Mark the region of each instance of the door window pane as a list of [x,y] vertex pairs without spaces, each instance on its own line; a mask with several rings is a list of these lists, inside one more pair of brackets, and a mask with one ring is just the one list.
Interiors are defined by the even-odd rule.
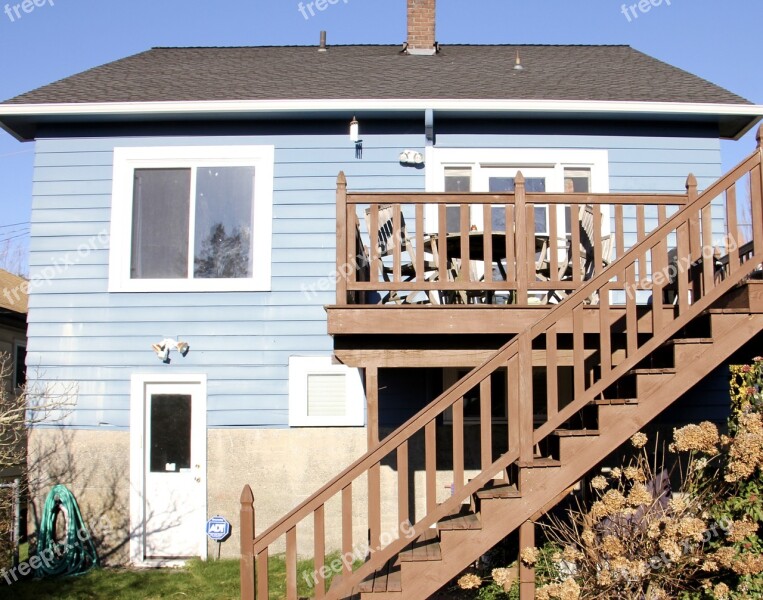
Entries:
[[177,472],[181,469],[189,469],[191,465],[191,415],[192,397],[187,395],[155,394],[151,396],[150,425],[150,471],[158,473]]
[[[471,168],[445,168],[444,189],[446,193],[467,193],[471,191]],[[460,207],[456,205],[448,205],[446,208],[446,221],[447,233],[456,233],[460,232]]]
[[[489,177],[489,191],[492,193],[509,193],[515,191],[515,177]],[[547,233],[547,207],[539,205],[535,207],[535,233]],[[494,231],[506,231],[505,214],[505,208],[493,206],[491,210],[492,220],[492,226]],[[525,181],[526,192],[531,193],[546,193],[546,180],[542,177],[528,177]]]
[[136,169],[134,175],[131,269],[131,279],[169,279],[186,278],[188,274],[188,246],[191,173],[190,169]]
[[253,275],[251,234],[253,225],[254,167],[205,167],[197,170],[196,195],[194,266],[194,278],[247,278]]

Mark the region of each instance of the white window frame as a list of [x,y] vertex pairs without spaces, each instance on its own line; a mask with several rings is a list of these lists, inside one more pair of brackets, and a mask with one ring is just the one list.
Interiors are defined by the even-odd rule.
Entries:
[[[118,147],[114,149],[109,275],[108,292],[213,292],[236,291],[271,291],[272,219],[274,155],[273,145],[242,146],[173,146],[151,147]],[[134,279],[130,277],[134,172],[137,169],[186,168],[211,167],[253,166],[255,170],[252,243],[254,270],[251,278],[238,278]],[[194,229],[194,215],[190,214],[189,230]]]
[[[485,169],[500,167],[526,169],[537,168],[548,169],[553,173],[547,182],[548,192],[564,193],[564,171],[569,168],[590,169],[591,175],[591,193],[609,193],[609,152],[605,150],[528,148],[447,148],[427,147],[425,160],[427,165],[425,179],[426,192],[444,192],[445,168],[463,168],[472,170],[472,192],[475,192],[475,183],[483,180],[485,176]],[[426,229],[435,231],[437,227],[437,205],[426,205],[425,210],[425,222],[435,225]],[[602,206],[602,235],[610,234],[610,213],[609,206]]]
[[[332,357],[320,356],[307,357],[293,356],[289,358],[289,427],[356,427],[365,425],[365,408],[366,400],[359,370],[339,364],[332,364]],[[346,414],[342,417],[312,417],[308,415],[308,408],[307,387],[309,375],[323,375],[326,374],[344,374],[346,385]]]

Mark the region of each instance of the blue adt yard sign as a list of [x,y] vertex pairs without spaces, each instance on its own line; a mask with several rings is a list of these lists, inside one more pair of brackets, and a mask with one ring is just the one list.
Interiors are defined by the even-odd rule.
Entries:
[[209,519],[206,525],[206,531],[209,538],[214,541],[221,542],[229,537],[231,530],[231,524],[223,517],[218,515]]

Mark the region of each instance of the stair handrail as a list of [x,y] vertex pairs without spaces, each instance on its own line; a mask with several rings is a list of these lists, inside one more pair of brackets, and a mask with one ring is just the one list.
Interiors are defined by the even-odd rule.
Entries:
[[[516,357],[527,364],[532,365],[530,353],[532,340],[545,333],[562,317],[582,307],[593,294],[605,288],[607,283],[620,276],[673,230],[689,223],[688,217],[711,201],[746,174],[763,165],[763,125],[757,134],[758,146],[754,153],[669,218],[653,232],[611,263],[608,268],[586,282],[563,301],[499,349],[489,358],[471,371],[369,451],[329,481],[311,496],[269,527],[252,541],[253,554],[258,554],[374,466],[378,464],[482,381]],[[528,415],[520,415],[520,448],[511,448],[453,495],[409,528],[417,535],[460,505],[464,500],[515,461],[527,459],[528,449],[531,457],[533,445],[544,438],[597,395],[609,384],[602,378],[549,420],[537,429],[532,428],[532,408],[529,415],[531,437],[527,437],[526,423]],[[682,315],[672,322],[676,327],[693,316],[755,269],[755,259],[734,271],[735,278],[730,277],[713,289],[713,293],[692,304],[691,314]],[[643,351],[610,370],[611,377],[619,376],[633,368],[643,353],[654,349],[660,336],[656,336],[638,349]],[[374,569],[367,563],[342,581],[336,591],[337,595],[349,589]],[[409,541],[402,536],[375,554],[379,560],[386,560],[404,548]],[[763,259],[763,240],[755,240],[758,255]],[[758,201],[763,182],[758,181]],[[761,208],[752,215],[760,215]],[[690,174],[688,183],[694,179]]]

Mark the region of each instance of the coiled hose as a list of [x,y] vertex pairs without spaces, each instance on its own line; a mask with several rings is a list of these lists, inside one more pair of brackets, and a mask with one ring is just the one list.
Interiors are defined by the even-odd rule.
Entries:
[[[37,555],[41,561],[36,571],[36,577],[46,577],[82,574],[99,565],[96,550],[73,494],[64,485],[56,485],[47,496],[41,517],[37,543]],[[65,518],[66,532],[65,540],[56,539],[57,521],[61,518]]]

